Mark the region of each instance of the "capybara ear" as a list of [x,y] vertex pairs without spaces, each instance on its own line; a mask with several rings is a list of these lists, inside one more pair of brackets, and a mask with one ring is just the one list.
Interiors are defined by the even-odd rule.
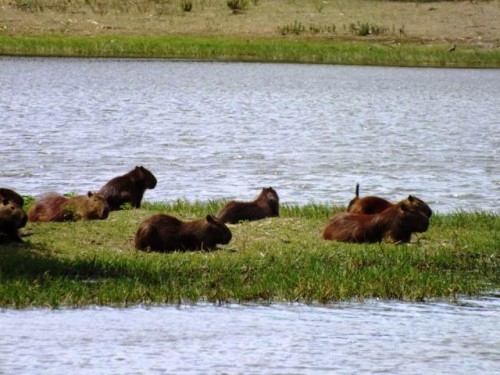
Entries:
[[212,223],[216,222],[215,221],[214,217],[211,215],[207,215],[206,218],[207,222]]
[[2,203],[4,204],[2,205],[7,205],[8,204],[8,200],[6,199],[4,199]]
[[88,191],[87,195],[89,198],[93,196],[93,193],[90,191]]
[[411,195],[408,196],[408,201],[411,203],[416,199]]

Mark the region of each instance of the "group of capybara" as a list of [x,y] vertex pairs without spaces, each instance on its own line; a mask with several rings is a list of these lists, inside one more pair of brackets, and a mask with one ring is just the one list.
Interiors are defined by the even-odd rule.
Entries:
[[[124,175],[113,178],[97,192],[69,198],[57,193],[47,193],[36,200],[27,213],[23,210],[24,200],[15,190],[0,188],[0,232],[6,240],[22,241],[18,232],[28,221],[35,222],[68,221],[106,219],[111,211],[118,210],[128,204],[135,208],[140,208],[145,189],[155,189],[157,182],[156,177],[147,169],[142,166],[138,166]],[[232,238],[232,234],[226,223],[235,224],[242,221],[249,221],[279,216],[279,196],[272,187],[262,189],[261,193],[252,202],[231,201],[226,203],[215,216],[211,215],[192,221],[183,221],[170,215],[156,214],[144,219],[139,225],[134,237],[135,247],[140,250],[166,252],[194,250],[211,250],[220,244],[228,244]],[[399,202],[392,203],[380,197],[370,196],[359,198],[359,184],[356,185],[355,198],[349,202],[346,212],[339,213],[330,218],[322,234],[323,239],[343,242],[366,243],[386,241],[396,243],[410,242],[412,233],[425,232],[428,228],[432,211],[428,205],[420,199],[411,195]]]

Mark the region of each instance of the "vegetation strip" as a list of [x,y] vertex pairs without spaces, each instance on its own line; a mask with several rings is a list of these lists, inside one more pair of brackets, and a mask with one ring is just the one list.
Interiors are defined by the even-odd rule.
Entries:
[[58,223],[29,223],[24,230],[30,234],[22,243],[0,243],[0,306],[13,308],[82,306],[95,305],[127,306],[137,304],[173,304],[206,301],[215,303],[238,302],[329,302],[375,298],[421,301],[433,298],[454,299],[463,295],[474,295],[500,289],[499,257],[500,253],[500,215],[486,212],[461,212],[433,215],[429,231],[414,237],[410,245],[376,244],[348,244],[321,240],[321,233],[330,215],[344,208],[313,204],[302,206],[282,205],[281,217],[230,225],[233,237],[230,243],[213,252],[149,253],[133,249],[133,236],[141,220],[156,213],[165,213],[184,219],[194,219],[219,211],[224,201],[188,202],[180,200],[172,203],[146,203],[143,208],[112,212],[107,220]]
[[475,46],[462,46],[453,52],[449,52],[449,46],[443,45],[402,44],[387,42],[346,41],[269,39],[245,39],[209,38],[181,36],[96,36],[92,37],[74,36],[23,36],[17,37],[0,35],[0,55],[25,56],[94,57],[192,59],[196,60],[229,61],[307,63],[355,65],[440,67],[500,67],[500,49],[487,49]]

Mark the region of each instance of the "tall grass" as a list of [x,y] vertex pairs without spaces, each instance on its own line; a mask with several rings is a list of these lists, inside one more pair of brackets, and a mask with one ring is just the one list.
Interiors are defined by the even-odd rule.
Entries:
[[496,49],[484,49],[468,45],[461,46],[452,53],[448,52],[449,45],[422,45],[364,42],[295,40],[273,39],[253,39],[201,38],[173,36],[140,37],[136,36],[62,37],[53,36],[39,37],[13,37],[0,35],[0,55],[58,56],[73,57],[111,57],[196,59],[226,61],[257,61],[334,64],[451,67],[500,67],[500,51]]
[[499,255],[500,217],[494,214],[461,212],[445,215],[434,214],[429,232],[417,235],[410,245],[374,244],[345,244],[321,240],[320,235],[328,217],[343,208],[317,204],[282,206],[281,217],[232,225],[233,241],[213,252],[179,252],[168,254],[142,252],[134,249],[132,240],[139,221],[157,211],[185,218],[193,218],[216,212],[224,201],[148,203],[142,209],[113,212],[107,220],[90,222],[28,224],[26,231],[31,233],[22,244],[0,244],[0,306],[20,308],[35,306],[65,306],[155,304],[206,301],[217,303],[254,301],[259,302],[286,301],[321,302],[371,298],[387,298],[422,301],[433,298],[455,299],[463,295],[475,295],[500,288]]

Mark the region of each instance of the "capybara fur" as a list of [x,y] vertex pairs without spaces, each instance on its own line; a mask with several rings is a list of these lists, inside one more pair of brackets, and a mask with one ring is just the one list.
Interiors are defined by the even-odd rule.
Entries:
[[343,242],[364,243],[380,242],[383,240],[387,242],[402,243],[410,242],[412,233],[417,232],[424,232],[428,229],[429,223],[429,217],[422,212],[414,209],[404,203],[399,203],[379,213],[375,214],[344,213],[340,213],[331,218],[328,223],[323,232],[323,239]]
[[10,189],[4,188],[0,188],[0,201],[6,200],[11,201],[15,203],[20,207],[22,208],[24,205],[24,201],[23,197],[16,192]]
[[57,193],[49,193],[43,196],[32,205],[28,212],[28,219],[32,222],[49,222],[54,221],[58,222],[65,221],[91,220],[104,219],[108,217],[110,210],[107,201],[99,193],[93,193],[89,191],[87,194],[69,198]]
[[249,221],[258,220],[268,217],[275,217],[279,216],[279,198],[277,192],[271,187],[263,188],[258,197],[253,202],[247,202],[231,201],[225,204],[221,210],[217,213],[216,217],[225,223],[232,223],[232,224],[247,220]]
[[230,242],[232,235],[228,227],[221,221],[211,215],[207,215],[206,218],[185,222],[171,216],[162,214],[156,214],[142,221],[135,235],[134,241],[136,249],[164,252],[196,250],[211,250],[215,248],[217,244],[226,244]]
[[2,242],[4,238],[9,241],[13,241],[22,242],[17,229],[24,227],[27,221],[27,216],[24,210],[13,200],[3,199],[0,203],[0,233],[6,236],[2,236]]
[[414,196],[410,195],[405,199],[397,203],[393,203],[383,198],[373,196],[369,196],[361,198],[359,196],[359,184],[356,184],[355,198],[350,201],[346,212],[365,214],[373,214],[381,212],[400,203],[404,203],[408,206],[423,213],[430,218],[432,215],[432,210],[424,201]]
[[142,166],[137,166],[132,170],[124,175],[116,177],[107,182],[99,191],[100,194],[105,197],[111,210],[119,210],[123,204],[130,203],[133,208],[140,208],[143,196],[146,189],[153,189],[156,187],[157,181],[156,177],[148,170]]

